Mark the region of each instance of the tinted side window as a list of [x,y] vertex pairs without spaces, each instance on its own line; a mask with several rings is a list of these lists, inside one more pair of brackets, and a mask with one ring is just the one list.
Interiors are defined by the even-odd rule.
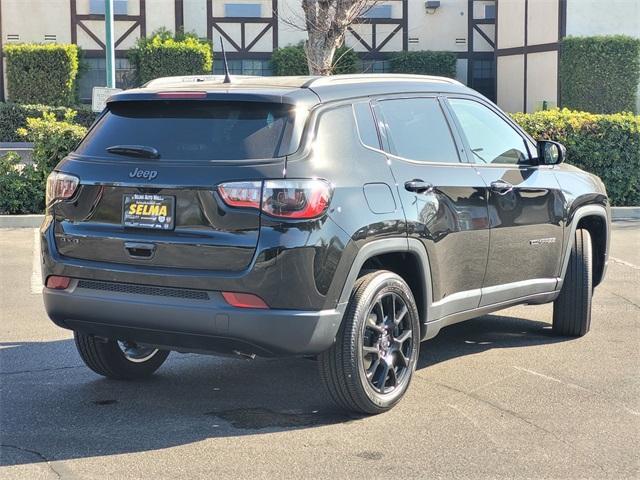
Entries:
[[458,163],[459,159],[450,129],[438,102],[436,98],[413,98],[409,99],[385,100],[378,103],[387,128],[387,133],[392,153],[404,158],[421,161],[449,163]]
[[356,117],[359,135],[363,144],[373,148],[379,149],[381,148],[375,123],[369,102],[360,102],[353,105]]
[[523,164],[529,163],[529,155],[524,140],[516,130],[490,109],[478,102],[470,100],[453,98],[448,100],[467,139],[476,163]]

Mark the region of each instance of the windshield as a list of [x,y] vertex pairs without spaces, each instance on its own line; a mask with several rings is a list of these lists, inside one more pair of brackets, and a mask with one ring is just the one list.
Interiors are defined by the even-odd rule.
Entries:
[[164,101],[136,101],[111,103],[108,110],[77,148],[76,152],[82,155],[121,158],[117,153],[118,149],[109,147],[128,146],[139,146],[157,151],[160,160],[181,160],[188,161],[266,159],[285,155],[290,146],[293,117],[292,105],[252,102],[189,101]]

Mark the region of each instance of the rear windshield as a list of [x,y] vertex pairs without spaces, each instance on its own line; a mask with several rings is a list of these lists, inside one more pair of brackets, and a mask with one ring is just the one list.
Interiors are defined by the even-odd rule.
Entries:
[[124,157],[106,152],[106,148],[121,145],[138,145],[155,148],[159,152],[161,160],[233,160],[274,158],[289,153],[293,116],[292,106],[272,103],[246,102],[172,101],[139,101],[111,103],[108,110],[75,151],[80,155]]

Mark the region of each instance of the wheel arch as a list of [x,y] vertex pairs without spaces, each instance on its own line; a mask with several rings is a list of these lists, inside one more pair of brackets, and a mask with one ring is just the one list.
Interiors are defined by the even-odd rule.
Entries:
[[572,248],[575,241],[575,233],[578,228],[583,228],[589,231],[592,240],[593,258],[593,287],[597,286],[603,279],[605,275],[608,261],[608,255],[610,232],[609,218],[605,207],[600,205],[587,205],[578,208],[571,217],[570,223],[567,229],[567,237],[560,276],[557,289],[560,290],[564,281]]
[[341,293],[339,303],[344,306],[348,302],[355,283],[362,272],[372,269],[384,269],[394,272],[404,279],[413,293],[420,318],[421,334],[425,334],[425,325],[429,317],[429,311],[431,303],[431,274],[428,257],[425,248],[419,240],[403,238],[393,238],[373,241],[361,247],[354,260]]

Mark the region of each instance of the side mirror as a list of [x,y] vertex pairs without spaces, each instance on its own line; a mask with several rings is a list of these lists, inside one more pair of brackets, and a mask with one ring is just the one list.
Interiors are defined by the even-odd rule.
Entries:
[[542,140],[537,143],[539,163],[543,165],[556,165],[564,162],[566,155],[566,148],[560,143],[552,141]]

